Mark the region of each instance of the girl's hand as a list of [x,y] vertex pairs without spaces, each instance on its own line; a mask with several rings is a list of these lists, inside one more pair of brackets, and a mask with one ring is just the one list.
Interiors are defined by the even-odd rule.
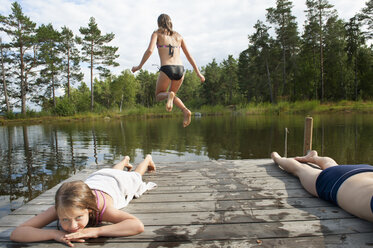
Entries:
[[85,228],[75,232],[64,235],[64,238],[69,241],[82,242],[84,242],[84,239],[95,238],[99,237],[98,228]]
[[77,239],[71,240],[66,238],[65,235],[66,237],[66,232],[61,231],[57,231],[55,236],[54,239],[56,241],[62,243],[64,243],[70,247],[74,247],[74,243],[73,245],[71,241],[78,242],[83,243],[81,242],[85,242],[85,240],[83,239]]
[[134,73],[140,69],[142,68],[138,66],[133,66],[131,70],[133,73]]
[[197,76],[199,76],[200,77],[201,83],[205,82],[205,77],[201,74]]

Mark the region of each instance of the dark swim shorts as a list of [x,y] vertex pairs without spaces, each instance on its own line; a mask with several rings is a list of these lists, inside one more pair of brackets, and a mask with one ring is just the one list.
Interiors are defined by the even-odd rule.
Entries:
[[[373,172],[373,166],[365,164],[361,164],[357,165],[343,165],[333,166],[326,169],[321,172],[316,181],[316,188],[318,196],[323,199],[332,202],[338,206],[337,197],[337,193],[342,183],[350,177],[356,174],[366,172]],[[373,212],[373,198],[372,196],[371,204],[372,214]]]

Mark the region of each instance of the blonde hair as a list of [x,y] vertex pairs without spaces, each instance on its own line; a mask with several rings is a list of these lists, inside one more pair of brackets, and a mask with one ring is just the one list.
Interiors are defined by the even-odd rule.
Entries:
[[172,36],[174,32],[172,28],[173,28],[172,24],[171,19],[167,14],[161,14],[158,18],[158,25],[159,29],[158,30],[163,34],[169,35]]
[[82,181],[73,181],[69,182],[63,183],[57,191],[55,197],[55,204],[56,212],[60,208],[69,208],[88,209],[90,214],[89,215],[89,225],[96,225],[96,215],[99,210],[96,204],[96,198],[87,184]]

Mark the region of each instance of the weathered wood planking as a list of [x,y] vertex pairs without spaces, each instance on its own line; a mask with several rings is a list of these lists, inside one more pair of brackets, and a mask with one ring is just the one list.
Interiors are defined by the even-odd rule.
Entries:
[[[155,247],[315,247],[366,247],[373,246],[373,224],[352,216],[334,205],[313,197],[304,190],[297,179],[278,168],[268,158],[259,160],[226,160],[162,164],[158,165],[156,173],[144,175],[144,181],[152,181],[158,184],[158,188],[144,194],[141,198],[133,200],[129,206],[124,209],[140,218],[146,227],[144,233],[130,237],[92,239],[85,244],[76,244],[77,247],[132,247],[136,248]],[[53,197],[58,185],[0,220],[0,247],[66,247],[53,241],[29,244],[19,244],[9,241],[9,234],[17,225],[53,205]],[[84,180],[93,170],[85,169],[67,180]],[[55,223],[51,223],[47,228],[55,228]]]

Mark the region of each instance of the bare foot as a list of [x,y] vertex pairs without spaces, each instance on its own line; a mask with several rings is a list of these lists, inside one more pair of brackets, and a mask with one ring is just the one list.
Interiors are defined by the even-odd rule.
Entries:
[[191,122],[191,111],[189,109],[185,108],[183,110],[184,115],[183,126],[184,128],[188,126]]
[[147,154],[145,159],[148,160],[149,160],[148,165],[148,172],[154,172],[156,171],[156,167],[154,161],[152,160],[152,156],[149,154]]
[[168,94],[168,97],[166,105],[166,110],[169,112],[171,112],[173,107],[173,103],[175,95],[176,94],[172,91],[171,90]]
[[297,176],[297,172],[301,163],[300,163],[292,158],[281,157],[277,152],[272,152],[271,155],[271,157],[274,161],[279,167],[279,168],[288,172],[296,176]]
[[276,158],[281,158],[281,156],[276,152],[272,152],[271,154],[271,158],[274,160],[278,159]]
[[128,171],[132,170],[133,166],[129,163],[130,159],[130,157],[129,156],[125,156],[124,161],[123,159],[124,165],[127,169]]
[[318,155],[317,151],[313,150],[312,150],[308,152],[306,156],[295,157],[294,159],[300,162],[306,163],[308,162],[313,163],[315,162],[314,158],[318,156]]
[[283,158],[276,152],[272,152],[271,155],[271,157],[275,163],[280,169],[285,171],[285,170],[281,165],[280,167],[279,160],[279,159]]

